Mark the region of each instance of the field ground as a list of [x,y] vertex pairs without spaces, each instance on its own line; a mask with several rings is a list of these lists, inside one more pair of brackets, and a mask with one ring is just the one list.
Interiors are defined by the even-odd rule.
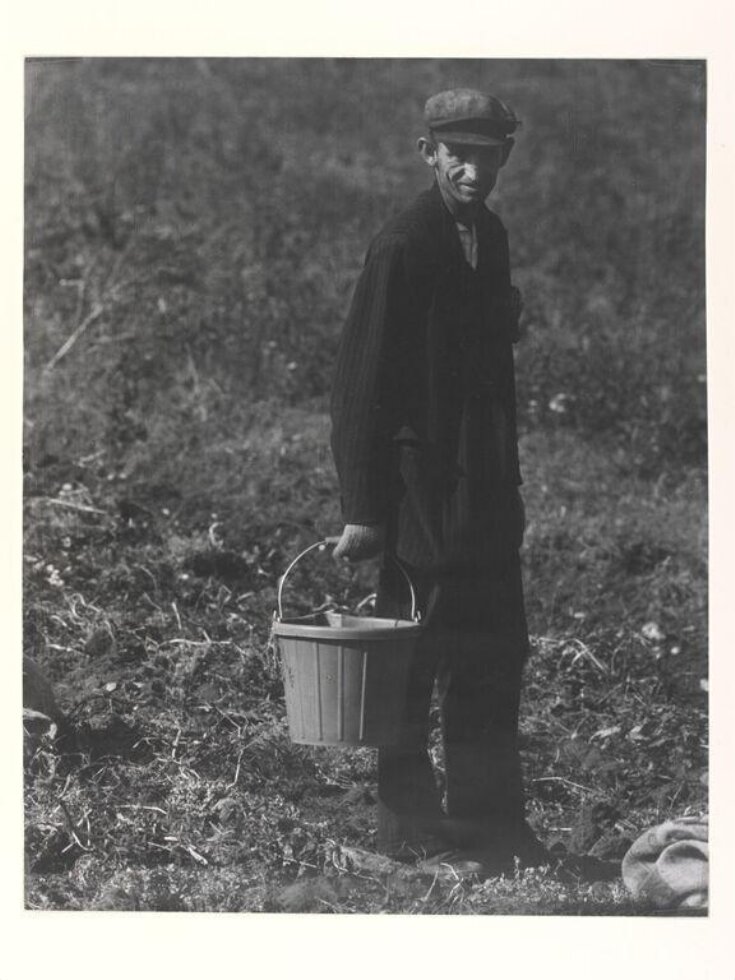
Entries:
[[[614,862],[638,832],[669,816],[703,812],[707,805],[707,455],[704,245],[706,66],[702,61],[399,59],[114,59],[28,60],[26,73],[24,350],[25,648],[46,670],[73,725],[63,740],[28,740],[25,809],[29,909],[185,909],[626,914],[637,912],[619,880],[590,883],[534,871],[481,884],[435,881],[368,859],[373,840],[374,752],[297,748],[287,738],[278,663],[269,641],[276,581],[297,549],[341,528],[325,411],[339,335],[367,244],[384,221],[430,182],[414,147],[427,94],[458,85],[487,88],[508,101],[524,122],[490,202],[508,228],[514,281],[524,293],[523,339],[517,348],[518,411],[529,525],[523,554],[534,652],[526,678],[521,735],[531,823],[549,844]],[[343,570],[323,556],[294,578],[286,600],[294,613],[334,600],[352,604],[372,591],[374,569]]]
[[[29,908],[541,914],[646,914],[632,903],[620,880],[590,883],[534,869],[484,883],[437,880],[368,855],[374,839],[374,751],[297,747],[288,740],[277,659],[268,639],[277,578],[296,549],[337,528],[332,470],[318,465],[329,430],[324,414],[299,410],[271,415],[263,406],[256,437],[268,481],[245,480],[241,491],[258,523],[243,522],[235,494],[217,512],[173,486],[130,485],[104,456],[72,465],[56,461],[27,475],[26,618],[31,652],[47,672],[76,731],[61,747],[42,741],[28,761],[26,812]],[[694,471],[672,485],[627,473],[621,460],[563,430],[526,438],[522,444],[529,523],[525,548],[527,591],[534,650],[526,681],[521,732],[531,822],[544,839],[575,853],[617,861],[636,834],[667,817],[706,809],[706,606],[702,587],[706,488]],[[346,571],[319,556],[287,601],[302,611],[330,599],[352,603],[370,590],[370,570]]]

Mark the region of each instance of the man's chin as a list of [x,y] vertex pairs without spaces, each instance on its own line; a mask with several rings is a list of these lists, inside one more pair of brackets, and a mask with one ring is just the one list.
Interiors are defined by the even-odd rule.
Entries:
[[440,184],[441,191],[446,207],[454,214],[470,214],[482,206],[486,196],[481,191],[466,193],[466,189],[461,188],[457,186],[441,188]]
[[482,208],[484,199],[480,194],[475,197],[467,198],[463,199],[460,205],[460,211],[470,214]]
[[474,192],[464,193],[458,196],[458,202],[462,208],[470,209],[471,210],[482,205],[486,196],[479,191]]

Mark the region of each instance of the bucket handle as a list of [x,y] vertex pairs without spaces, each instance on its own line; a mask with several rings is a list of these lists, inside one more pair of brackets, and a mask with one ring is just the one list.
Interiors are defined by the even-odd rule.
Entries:
[[[335,546],[341,538],[337,537],[328,537],[320,541],[314,543],[306,548],[292,560],[279,580],[277,598],[278,611],[276,620],[281,621],[283,617],[282,600],[283,588],[287,577],[299,561],[312,550],[318,549],[322,550],[329,545]],[[411,597],[411,610],[410,617],[415,622],[419,622],[420,614],[417,609],[417,601],[415,589],[410,577],[404,566],[396,557],[391,555],[391,559],[400,571],[405,579],[409,588]]]

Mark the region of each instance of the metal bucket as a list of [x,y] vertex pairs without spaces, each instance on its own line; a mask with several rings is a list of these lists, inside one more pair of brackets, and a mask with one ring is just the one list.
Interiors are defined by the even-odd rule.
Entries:
[[274,616],[273,630],[281,657],[289,731],[292,741],[303,744],[359,746],[398,746],[403,738],[402,723],[409,672],[416,642],[422,629],[413,585],[403,566],[395,559],[410,588],[412,604],[411,620],[356,616],[335,612],[321,612],[298,618],[283,619],[282,596],[285,580],[299,560],[311,551],[335,544],[338,539],[328,539],[309,546],[291,562],[278,583],[278,611]]

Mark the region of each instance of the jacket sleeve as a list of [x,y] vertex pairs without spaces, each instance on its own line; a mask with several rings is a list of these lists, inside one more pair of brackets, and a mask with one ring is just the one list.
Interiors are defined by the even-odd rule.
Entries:
[[[522,486],[523,480],[520,465],[518,446],[517,419],[517,401],[515,377],[515,368],[512,344],[518,341],[519,316],[511,310],[508,310],[508,334],[511,341],[509,355],[509,435],[510,459],[509,463],[513,478],[517,486]],[[509,248],[507,232],[503,226],[503,246],[502,251],[504,264],[507,270],[506,277],[509,289],[511,285]]]
[[392,440],[400,397],[400,337],[408,317],[410,288],[406,271],[405,244],[399,236],[377,238],[369,249],[363,270],[357,284],[341,341],[331,399],[332,432],[331,445],[340,484],[343,517],[346,523],[375,524],[385,521],[395,480]]
[[493,287],[500,300],[500,305],[496,312],[496,329],[500,330],[505,337],[504,358],[507,381],[506,390],[507,437],[506,442],[508,455],[506,463],[511,480],[518,486],[523,484],[518,451],[516,389],[514,360],[512,345],[517,341],[519,317],[514,314],[509,303],[511,284],[510,259],[508,237],[505,227],[497,216],[491,213],[491,221],[490,225],[493,261]]

